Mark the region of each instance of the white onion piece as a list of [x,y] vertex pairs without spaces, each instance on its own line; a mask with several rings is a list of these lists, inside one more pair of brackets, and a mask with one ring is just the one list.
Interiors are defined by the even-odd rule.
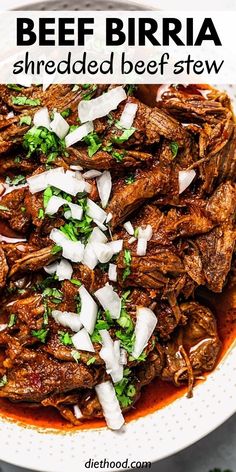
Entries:
[[82,180],[78,180],[75,175],[69,173],[73,171],[66,171],[64,174],[64,168],[63,171],[60,175],[59,173],[53,175],[52,170],[48,172],[47,181],[48,185],[53,186],[73,196],[76,196],[78,192],[79,193],[86,191],[86,182]]
[[191,169],[193,170],[179,171],[179,194],[183,193],[190,185],[196,176],[196,174],[195,170]]
[[13,244],[21,242],[25,242],[28,240],[24,238],[21,239],[19,238],[13,238],[7,237],[3,235],[0,235],[0,242],[12,243]]
[[59,262],[56,270],[56,274],[58,278],[59,281],[68,280],[70,280],[72,276],[73,270],[72,266],[67,260],[62,258],[60,262]]
[[83,208],[80,206],[76,204],[72,203],[69,202],[68,205],[71,211],[71,215],[73,219],[77,220],[81,220],[83,215]]
[[131,237],[128,241],[129,244],[133,244],[136,240],[136,238],[135,237]]
[[6,117],[9,119],[14,117],[15,116],[13,111],[12,111],[8,113]]
[[89,335],[85,328],[83,328],[76,334],[72,337],[72,341],[75,348],[82,351],[95,352],[95,350],[92,343]]
[[117,293],[116,293],[111,285],[107,284],[105,286],[95,292],[94,294],[105,311],[108,310],[112,319],[119,319],[121,310],[121,300]]
[[51,131],[50,126],[50,121],[49,112],[47,107],[46,107],[39,109],[35,114],[33,120],[34,125],[36,128],[41,127],[47,128],[50,132]]
[[73,131],[66,135],[65,140],[66,147],[68,147],[72,146],[76,143],[80,141],[91,132],[94,130],[94,127],[92,122],[87,120],[83,120],[88,122],[83,124]]
[[95,268],[99,261],[93,249],[93,247],[91,243],[88,243],[85,248],[82,263],[92,270]]
[[64,139],[67,134],[69,131],[70,126],[60,113],[56,112],[54,114],[54,118],[51,123],[50,125],[51,129],[60,139]]
[[107,330],[100,330],[99,333],[101,337],[102,341],[102,347],[99,353],[100,357],[104,360],[106,368],[106,372],[110,375],[114,383],[121,381],[123,377],[123,367],[120,361],[120,341],[113,342],[112,338]]
[[104,223],[105,220],[107,216],[106,212],[98,205],[90,199],[88,197],[87,202],[87,215],[93,219],[93,220],[95,219],[98,221],[102,223]]
[[70,169],[76,171],[83,171],[83,167],[79,165],[70,165]]
[[142,307],[137,307],[137,315],[135,329],[135,338],[134,347],[132,352],[132,356],[136,359],[141,355],[144,349],[147,345],[150,338],[156,326],[157,322],[157,318],[152,310],[148,308]]
[[68,202],[64,199],[60,197],[56,196],[52,196],[48,202],[46,207],[45,209],[45,213],[50,215],[54,215],[59,209],[62,206],[66,203],[67,204]]
[[94,242],[96,243],[92,243],[92,247],[94,252],[98,259],[100,263],[106,263],[110,261],[114,254],[112,249],[113,248],[109,247],[109,244],[99,243]]
[[113,254],[117,254],[117,253],[121,252],[121,251],[123,247],[123,240],[116,240],[109,242],[107,245],[112,249],[113,253]]
[[88,179],[90,179],[98,177],[103,173],[99,171],[94,169],[92,169],[87,171],[83,174],[83,178]]
[[0,332],[5,330],[8,326],[8,324],[0,324]]
[[147,225],[146,228],[139,227],[138,230],[138,238],[142,238],[147,240],[148,242],[152,237],[153,232],[152,227],[151,225]]
[[108,171],[104,171],[101,176],[100,176],[96,179],[99,196],[101,200],[102,206],[105,209],[107,205],[109,200],[112,188],[112,184],[111,173]]
[[[3,195],[4,196],[16,190],[20,190],[19,189],[28,187],[28,186],[27,182],[26,184],[23,184],[15,186],[9,186],[6,184],[1,184],[5,189],[4,193],[2,194],[1,195],[0,201]],[[1,190],[2,192],[2,187]]]
[[92,232],[89,238],[88,239],[88,243],[92,243],[97,242],[102,243],[106,243],[108,240],[106,236],[99,228],[95,227],[92,231]]
[[138,238],[137,250],[137,254],[138,256],[142,256],[146,255],[147,247],[147,240],[143,238]]
[[52,241],[56,244],[62,247],[62,255],[65,259],[69,259],[73,262],[81,262],[83,258],[84,252],[84,245],[79,241],[77,242],[69,240],[60,230],[54,228],[51,232],[49,236]]
[[134,229],[132,223],[129,221],[128,221],[123,224],[125,225],[123,225],[125,230],[126,230],[129,235],[133,236],[134,234]]
[[56,271],[58,266],[58,262],[53,262],[53,263],[47,266],[44,266],[44,268],[45,272],[51,275],[53,275]]
[[81,304],[80,319],[84,327],[90,335],[93,333],[96,322],[97,317],[98,307],[92,297],[83,285],[79,289],[79,293],[81,301]]
[[108,213],[106,220],[106,223],[109,223],[112,219],[113,216],[112,213]]
[[116,109],[121,102],[127,98],[126,94],[124,90],[121,86],[118,86],[96,98],[89,100],[83,100],[79,102],[78,109],[78,113],[81,123],[88,121],[92,121],[98,118],[108,115],[111,111]]
[[108,273],[108,277],[110,281],[116,282],[117,280],[117,265],[115,264],[110,263],[109,266]]
[[127,351],[125,349],[121,348],[120,351],[120,363],[123,365],[127,365]]
[[45,190],[49,184],[48,183],[48,177],[50,172],[55,178],[55,176],[59,176],[62,178],[64,172],[64,168],[58,167],[60,168],[53,169],[49,171],[43,172],[39,174],[34,175],[26,179],[29,186],[29,189],[32,194]]
[[77,417],[75,418],[79,420],[80,419],[84,416],[83,415],[78,405],[74,405],[73,408],[74,412],[74,416]]
[[138,106],[137,104],[133,103],[127,103],[125,106],[120,118],[119,123],[123,128],[130,129],[132,126],[137,112]]
[[82,324],[80,320],[80,316],[76,313],[68,312],[63,312],[59,310],[52,310],[52,316],[56,323],[62,325],[63,327],[67,327],[71,329],[71,330],[75,332],[79,332],[82,327]]
[[100,222],[96,219],[93,220],[96,225],[103,231],[107,231],[108,229],[104,224]]
[[116,396],[116,393],[113,385],[111,381],[107,381],[97,385],[95,388],[98,399],[101,405],[106,422],[108,427],[113,430],[119,430],[123,425],[125,421],[124,420],[119,402]]

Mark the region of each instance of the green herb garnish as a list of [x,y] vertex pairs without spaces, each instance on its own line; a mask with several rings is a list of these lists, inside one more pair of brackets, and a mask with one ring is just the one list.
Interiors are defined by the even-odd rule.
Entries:
[[12,180],[11,178],[7,176],[5,181],[8,185],[12,186],[16,186],[19,185],[24,184],[26,183],[26,179],[25,176],[21,175],[17,175],[19,176],[15,176]]
[[51,250],[51,254],[54,255],[62,251],[62,250],[61,246],[57,245],[54,245],[52,249]]
[[116,395],[120,404],[122,408],[126,408],[131,405],[133,400],[132,400],[136,393],[136,389],[134,385],[131,382],[130,377],[130,373],[131,373],[130,369],[125,369],[123,378],[120,382],[116,383],[114,387],[115,387]]
[[79,359],[80,361],[80,357],[81,357],[79,352],[75,350],[74,349],[71,353],[72,356],[77,363],[78,363]]
[[75,279],[70,279],[70,282],[75,285],[80,287],[82,284],[79,280]]
[[92,157],[98,150],[101,147],[102,143],[99,137],[96,132],[90,132],[85,138],[84,136],[84,140],[88,146],[88,153],[89,157]]
[[16,321],[16,315],[14,314],[10,314],[8,325],[9,328],[13,327],[15,325]]
[[23,106],[23,105],[30,106],[39,106],[41,103],[40,99],[32,99],[27,97],[23,95],[16,97],[12,96],[12,102],[14,105],[18,105]]
[[91,357],[87,362],[86,364],[89,366],[90,365],[95,363],[96,361],[96,357]]
[[67,346],[68,346],[73,344],[71,336],[68,332],[59,331],[58,333],[60,342],[64,345]]
[[121,144],[128,140],[133,134],[136,130],[136,128],[133,128],[132,126],[132,128],[124,130],[122,134],[120,136],[116,136],[112,137],[112,141],[117,144]]
[[43,208],[40,208],[38,212],[38,218],[40,219],[44,219],[45,215],[44,210]]
[[172,141],[169,145],[174,159],[176,157],[178,153],[179,147],[178,143],[174,141]]
[[61,112],[61,116],[64,118],[66,118],[70,116],[72,112],[73,111],[69,108],[65,109],[65,110]]
[[131,184],[135,182],[135,178],[134,174],[132,174],[128,175],[125,179],[125,183],[128,185]]
[[123,273],[123,281],[125,281],[127,277],[131,274],[131,263],[132,259],[131,252],[130,250],[125,249],[124,254],[124,263],[126,267]]
[[49,329],[45,329],[43,328],[40,330],[32,330],[31,332],[32,336],[36,337],[37,339],[43,343],[47,342],[46,341],[46,338],[49,331]]
[[7,384],[7,377],[5,374],[0,380],[0,388],[3,387]]
[[31,125],[32,120],[31,116],[26,115],[26,116],[21,117],[19,123],[20,125],[24,125],[25,124],[29,126]]

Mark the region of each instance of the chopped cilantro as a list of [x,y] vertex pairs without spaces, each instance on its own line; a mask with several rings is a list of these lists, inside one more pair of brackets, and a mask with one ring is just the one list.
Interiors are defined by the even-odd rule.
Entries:
[[85,90],[89,88],[91,85],[92,84],[82,84],[82,88]]
[[7,383],[7,377],[5,374],[0,380],[0,387],[4,387]]
[[67,346],[68,346],[73,344],[71,337],[71,335],[67,332],[59,331],[58,333],[60,342],[64,345]]
[[132,259],[131,252],[130,250],[125,249],[124,254],[124,262],[126,267],[123,273],[123,281],[125,281],[127,277],[131,274],[131,263]]
[[75,350],[72,350],[71,354],[75,361],[78,363],[78,361],[80,360],[80,356],[81,357],[79,352]]
[[70,116],[72,112],[70,108],[68,108],[66,109],[61,112],[61,116],[64,118],[66,118]]
[[15,176],[15,177],[11,179],[11,178],[7,176],[5,182],[10,186],[15,186],[19,185],[24,184],[26,183],[26,179],[25,176],[21,175],[19,175]]
[[44,207],[46,207],[47,206],[50,199],[53,195],[53,192],[51,187],[47,187],[44,191],[43,195],[43,199]]
[[79,280],[75,279],[70,279],[70,281],[71,283],[80,287],[82,284]]
[[15,164],[16,163],[20,163],[21,161],[21,157],[20,156],[16,156],[14,159]]
[[40,330],[32,330],[31,334],[33,334],[31,335],[37,338],[37,339],[43,343],[44,343],[46,342],[46,338],[49,331],[49,329],[45,329],[43,328]]
[[124,329],[125,329],[126,333],[132,333],[134,328],[132,320],[126,309],[126,302],[128,297],[130,293],[130,291],[128,291],[124,293],[121,298],[121,312],[120,317],[117,321],[118,324]]
[[21,212],[24,213],[26,212],[26,207],[21,206],[23,207],[21,207]]
[[31,125],[32,120],[31,116],[27,115],[24,116],[20,118],[20,123],[19,121],[20,125],[21,125],[25,124],[29,126]]
[[57,245],[54,245],[52,249],[51,250],[51,254],[54,255],[61,251],[62,250],[61,246]]
[[7,84],[7,86],[8,88],[13,90],[16,91],[22,91],[22,87],[16,84]]
[[10,314],[8,325],[9,328],[13,327],[15,325],[16,321],[16,315],[14,314]]
[[123,159],[125,155],[125,152],[112,151],[114,152],[112,152],[112,156],[115,160],[116,159],[117,162],[121,162]]
[[137,226],[134,230],[134,237],[137,238],[138,238],[139,230],[139,229]]
[[120,404],[122,408],[126,408],[132,404],[132,399],[135,395],[136,393],[136,389],[134,385],[131,382],[129,375],[130,375],[130,371],[129,369],[125,369],[123,378],[120,382],[116,383],[114,387],[115,387],[116,395]]
[[9,212],[11,210],[9,208],[3,205],[0,205],[0,211],[5,211]]
[[90,365],[95,363],[96,361],[96,357],[91,357],[87,362],[86,364],[89,366]]
[[63,298],[63,293],[59,290],[55,288],[48,287],[44,289],[43,294],[42,292],[43,297],[50,298],[50,299],[53,303],[57,304],[61,302]]
[[135,182],[135,178],[134,174],[132,174],[128,175],[125,179],[125,183],[128,185],[131,184]]
[[106,321],[102,319],[98,319],[96,323],[95,328],[91,337],[92,342],[95,343],[101,343],[101,337],[99,331],[104,329],[109,330],[110,326],[110,324]]
[[92,132],[83,138],[87,145],[88,143],[88,153],[89,157],[92,157],[98,150],[101,147],[102,143],[99,137],[96,132]]
[[43,208],[40,208],[38,212],[38,218],[40,219],[44,219],[45,215]]
[[130,84],[126,86],[127,90],[127,95],[129,96],[133,95],[137,87],[137,86],[133,84]]
[[[63,141],[58,138],[55,133],[51,132],[47,129],[43,127],[36,128],[34,125],[24,136],[23,141],[23,146],[28,152],[27,157],[30,157],[34,152],[38,152],[43,154],[47,156],[51,154],[51,153],[55,153],[59,154],[59,153],[64,151],[64,145]],[[52,155],[55,157],[55,154]]]
[[[90,100],[92,97],[97,88],[97,85],[93,84],[95,85],[92,85],[90,90],[84,94],[83,95],[83,100]],[[84,84],[88,86],[87,87],[85,90],[89,89],[89,88],[91,84]]]
[[76,230],[76,229],[72,222],[68,222],[70,223],[66,223],[64,226],[60,227],[61,232],[69,239],[75,242],[77,242],[78,241],[77,236],[78,236]]
[[174,141],[171,141],[169,145],[174,159],[176,157],[178,153],[179,147],[178,143]]
[[116,136],[112,137],[112,140],[114,143],[121,144],[129,139],[133,134],[136,130],[136,128],[133,128],[133,127],[129,129],[125,129],[121,135],[120,136]]
[[41,103],[40,99],[32,99],[27,97],[23,95],[16,97],[12,96],[12,102],[14,105],[18,105],[23,106],[21,105],[34,106],[39,106]]

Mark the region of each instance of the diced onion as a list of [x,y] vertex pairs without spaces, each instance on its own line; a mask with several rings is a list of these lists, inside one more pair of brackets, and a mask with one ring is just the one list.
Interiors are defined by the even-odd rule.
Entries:
[[33,119],[34,126],[38,128],[38,127],[42,127],[47,128],[50,132],[50,121],[49,112],[47,107],[43,107],[45,108],[42,108],[37,111],[36,112]]
[[75,348],[82,351],[95,352],[95,350],[92,343],[89,335],[85,328],[83,328],[76,334],[72,337],[72,341]]
[[138,256],[142,256],[146,255],[147,247],[147,240],[143,238],[138,238],[137,250],[137,254]]
[[64,139],[67,134],[69,131],[70,126],[60,113],[56,112],[54,114],[54,118],[51,123],[50,126],[52,130],[60,139]]
[[100,176],[96,179],[99,196],[101,200],[102,206],[105,209],[107,205],[109,200],[112,188],[112,184],[111,173],[108,171],[104,171],[101,176]]
[[13,238],[7,237],[3,235],[0,235],[0,242],[12,243],[13,244],[21,242],[25,242],[28,240],[25,238],[21,238],[23,239],[17,238]]
[[[3,195],[4,196],[16,190],[20,190],[19,189],[28,187],[28,184],[24,184],[15,186],[9,186],[6,184],[0,184],[2,186],[5,188],[5,190],[3,194],[1,193],[0,201]],[[2,192],[2,190],[4,190],[1,186],[1,191]]]
[[147,225],[146,228],[139,227],[138,230],[138,238],[142,238],[147,240],[148,242],[152,237],[153,232],[152,227],[151,225]]
[[109,223],[112,219],[113,216],[112,213],[108,213],[106,220],[106,223]]
[[95,388],[98,399],[101,405],[106,422],[108,427],[113,430],[118,430],[122,427],[124,423],[124,419],[118,399],[117,399],[115,390],[113,385],[111,381],[107,381],[97,385]]
[[109,245],[113,252],[113,254],[117,254],[122,251],[123,245],[123,240],[115,240],[110,242],[106,245]]
[[53,275],[56,271],[58,266],[58,262],[56,262],[58,261],[54,262],[51,264],[47,266],[44,266],[44,268],[45,272],[51,275]]
[[83,124],[73,131],[66,135],[65,140],[66,147],[68,147],[72,146],[76,143],[80,141],[91,132],[94,130],[93,124],[92,122],[88,120],[83,120],[88,122]]
[[121,350],[120,348],[120,363],[123,365],[127,365],[127,352],[126,350],[122,348]]
[[193,170],[179,171],[179,194],[183,193],[190,185],[196,176],[196,174],[195,170],[191,169]]
[[92,169],[87,171],[83,174],[83,178],[88,179],[90,179],[98,177],[103,173],[97,170]]
[[87,182],[83,180],[78,180],[75,175],[72,171],[68,171],[64,172],[64,168],[60,167],[38,174],[34,175],[28,178],[27,181],[29,185],[30,192],[33,194],[45,190],[49,186],[53,186],[73,196],[75,196],[79,193],[86,191],[89,192],[91,188]]
[[130,129],[132,126],[137,112],[138,106],[137,104],[133,103],[127,103],[125,106],[120,118],[119,123],[123,128]]
[[67,327],[71,329],[71,330],[75,332],[79,332],[82,328],[82,324],[80,320],[80,316],[76,313],[68,312],[63,312],[59,310],[52,310],[52,316],[56,323],[62,325],[63,327]]
[[92,270],[95,268],[99,261],[93,249],[92,243],[88,243],[85,248],[82,263]]
[[98,205],[90,199],[88,197],[87,202],[87,215],[93,219],[94,221],[94,219],[102,223],[104,223],[105,220],[107,216],[106,212]]
[[74,405],[73,409],[74,411],[74,416],[77,417],[75,418],[79,420],[80,419],[84,416],[83,415],[78,405]]
[[116,293],[111,285],[107,284],[105,286],[95,292],[94,294],[105,311],[108,310],[112,319],[119,319],[121,310],[121,300],[117,293]]
[[8,119],[13,118],[15,116],[13,111],[12,111],[8,113],[7,116]]
[[6,329],[8,326],[7,324],[0,324],[0,332]]
[[60,176],[61,180],[63,178],[64,170],[62,167],[57,167],[59,168],[52,169],[49,171],[43,172],[39,174],[34,175],[26,179],[29,186],[29,189],[32,194],[45,190],[49,184],[48,181],[49,174],[53,175],[54,177],[56,176]]
[[92,232],[89,238],[88,237],[88,242],[91,243],[97,242],[102,243],[106,243],[108,240],[106,236],[99,228],[95,227]]
[[82,324],[89,334],[93,333],[96,322],[97,317],[98,307],[92,297],[83,285],[79,289],[79,293],[81,301],[81,305],[80,318]]
[[51,232],[49,236],[52,241],[56,244],[62,247],[62,255],[65,259],[69,259],[73,262],[81,262],[83,258],[84,252],[84,244],[83,244],[79,241],[75,242],[68,239],[67,238],[60,230],[54,228]]
[[114,282],[118,281],[117,280],[117,265],[115,264],[110,263],[109,266],[108,272],[108,276],[109,280],[113,281]]
[[83,167],[79,165],[70,165],[70,169],[76,171],[83,171]]
[[126,94],[122,86],[118,86],[96,98],[89,100],[83,100],[79,102],[78,108],[78,112],[81,123],[88,121],[92,121],[98,118],[108,115],[111,111],[116,109],[121,102],[127,98]]
[[125,230],[126,230],[129,235],[133,236],[134,234],[134,229],[132,223],[129,221],[128,221],[123,224],[125,225],[123,225]]
[[100,357],[104,360],[106,367],[106,371],[111,377],[114,383],[121,381],[123,377],[123,367],[120,361],[120,341],[113,342],[112,338],[107,330],[100,330],[99,333],[101,337],[102,341],[102,347],[99,353]]
[[157,323],[157,319],[154,313],[151,309],[143,307],[137,307],[137,316],[135,328],[135,340],[132,355],[136,360],[140,356],[147,345],[150,338],[155,328]]
[[72,276],[73,270],[72,266],[67,260],[62,258],[60,262],[59,262],[56,270],[56,274],[58,278],[59,281],[68,280],[70,280]]
[[107,231],[108,228],[102,223],[100,222],[96,219],[93,220],[96,225],[103,231]]
[[113,250],[109,243],[108,244],[100,243],[94,242],[96,243],[92,243],[92,247],[94,252],[96,255],[100,263],[106,263],[110,261],[114,254]]
[[129,244],[133,244],[136,240],[136,238],[135,237],[131,237],[128,241]]

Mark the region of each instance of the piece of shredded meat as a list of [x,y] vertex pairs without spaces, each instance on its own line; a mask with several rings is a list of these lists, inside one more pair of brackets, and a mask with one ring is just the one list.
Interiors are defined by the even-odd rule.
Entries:
[[[44,92],[41,86],[25,88],[1,85],[0,146],[0,279],[1,300],[0,321],[0,397],[27,406],[56,408],[66,420],[75,425],[92,418],[101,418],[104,414],[94,387],[112,379],[112,370],[107,369],[105,357],[101,355],[102,344],[100,330],[105,329],[124,357],[123,378],[113,386],[124,415],[142,396],[142,388],[157,377],[164,382],[172,382],[177,388],[186,384],[189,398],[193,395],[195,381],[215,367],[221,350],[221,345],[214,313],[199,301],[198,287],[216,294],[224,290],[231,274],[230,284],[235,283],[236,146],[236,128],[230,100],[226,94],[210,87],[202,93],[203,87],[170,86],[150,107],[151,86],[124,87],[128,95],[110,115],[94,120],[94,131],[68,148],[54,133],[42,128],[31,128],[34,115],[41,107],[47,107],[51,118],[55,111],[61,112],[71,131],[78,126],[78,106],[81,101],[99,97],[116,86],[80,85],[50,85]],[[99,307],[94,331],[89,333],[94,352],[74,347],[75,331],[70,325],[58,323],[55,313],[81,314],[81,284],[92,295]],[[77,192],[77,196],[54,185],[32,192],[27,183],[29,178],[59,167],[80,182],[84,182],[83,173],[87,172],[87,190]],[[93,256],[98,261],[91,267],[85,259],[77,259],[79,243],[86,246],[94,228],[105,231],[105,239],[114,245],[122,241],[123,246],[106,259],[100,260],[93,246]],[[132,356],[139,307],[152,312],[157,324],[138,358]],[[121,311],[118,319],[95,298],[94,293],[110,284],[121,301]],[[100,220],[89,213],[87,197],[102,210],[99,177],[111,178],[112,184],[107,206],[103,203],[107,219]],[[131,129],[121,128],[120,119],[127,104],[136,106],[136,112]],[[72,258],[51,236],[57,229],[67,241],[78,244]],[[195,178],[181,194],[179,186],[180,171],[194,171]],[[61,262],[65,264],[66,258],[73,273],[65,280],[56,272]],[[139,253],[140,231],[152,227],[144,252]],[[51,197],[64,200],[56,212],[47,212],[47,205]],[[82,219],[72,217],[72,204],[82,206]],[[104,244],[104,232],[97,249]],[[81,414],[76,414],[75,405]],[[9,119],[9,112],[15,112]]]

